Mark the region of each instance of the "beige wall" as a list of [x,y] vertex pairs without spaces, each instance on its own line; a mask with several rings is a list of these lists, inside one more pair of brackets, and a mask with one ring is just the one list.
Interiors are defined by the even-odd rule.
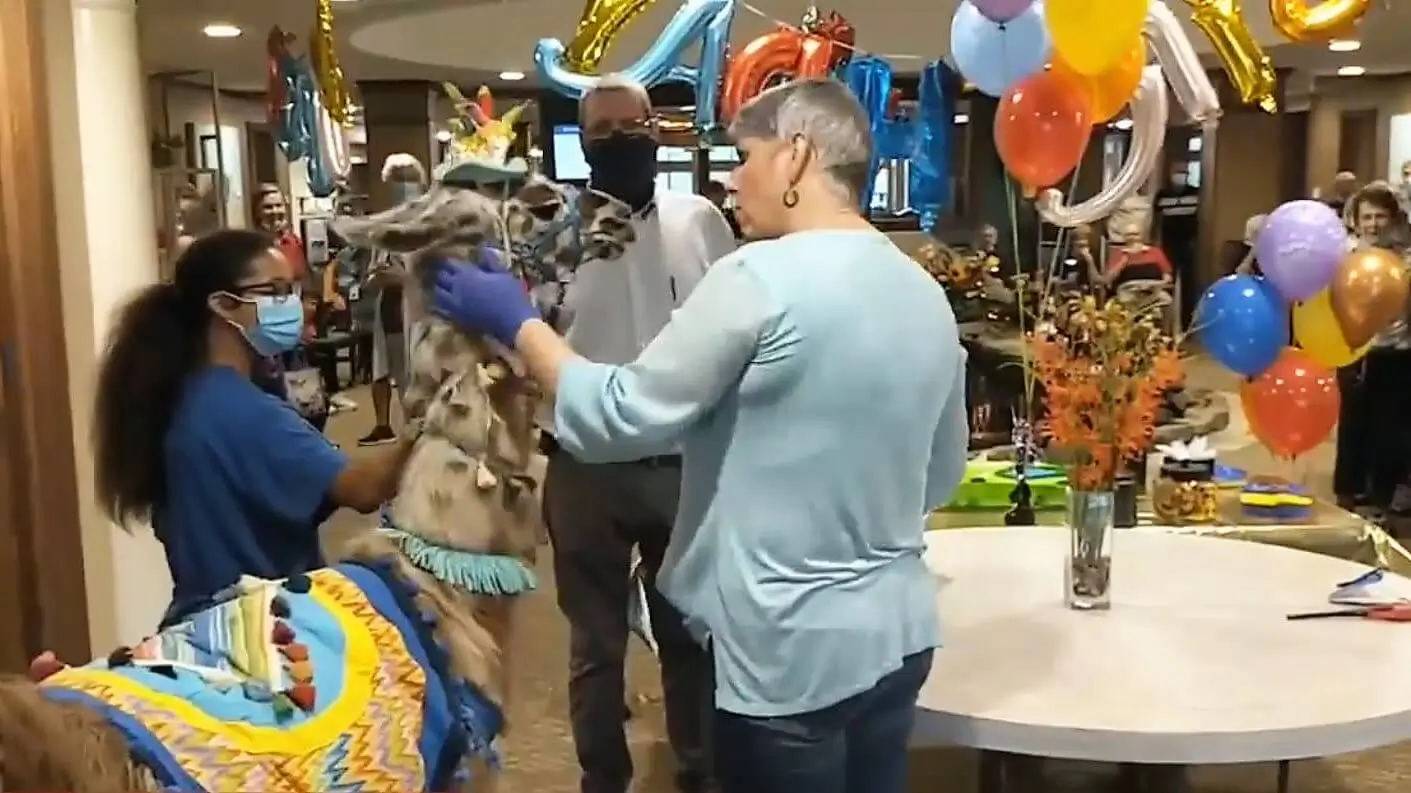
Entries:
[[1376,109],[1377,115],[1375,153],[1376,174],[1357,174],[1363,180],[1387,177],[1390,119],[1396,115],[1411,112],[1411,76],[1388,76],[1390,77],[1336,78],[1319,79],[1314,83],[1309,108],[1307,188],[1311,191],[1315,187],[1327,190],[1339,168],[1339,151],[1342,113],[1349,111]]

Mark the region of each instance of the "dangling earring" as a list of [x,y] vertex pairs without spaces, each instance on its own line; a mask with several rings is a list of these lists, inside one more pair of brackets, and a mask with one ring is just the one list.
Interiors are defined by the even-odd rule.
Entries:
[[784,192],[782,199],[783,206],[791,209],[796,207],[799,201],[799,196],[797,191],[795,188],[791,187]]

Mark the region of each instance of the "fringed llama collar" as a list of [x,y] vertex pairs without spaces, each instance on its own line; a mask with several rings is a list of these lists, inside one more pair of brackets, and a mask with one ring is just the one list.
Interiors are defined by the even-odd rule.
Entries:
[[379,533],[393,542],[406,557],[411,564],[439,581],[472,593],[494,596],[512,596],[536,590],[537,578],[533,570],[521,560],[512,556],[471,552],[438,545],[397,527],[385,510],[382,515]]

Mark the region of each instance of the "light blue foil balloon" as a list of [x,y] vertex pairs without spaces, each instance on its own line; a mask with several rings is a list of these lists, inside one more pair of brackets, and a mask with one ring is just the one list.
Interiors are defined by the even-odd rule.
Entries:
[[950,165],[949,144],[955,113],[955,99],[946,89],[949,73],[948,67],[938,60],[927,65],[920,75],[918,113],[914,121],[909,154],[909,198],[912,209],[918,213],[921,228],[927,232],[937,224],[942,210],[950,201]]
[[[1042,2],[1036,2],[1007,22],[999,23],[987,18],[968,0],[959,4],[952,21],[950,45],[954,61],[963,77],[989,96],[998,97],[1021,80],[1040,71],[1051,58],[1051,44],[1046,27]],[[1094,19],[1092,24],[1101,24],[1101,19]]]
[[887,117],[893,78],[893,68],[884,60],[874,56],[859,56],[851,59],[841,70],[841,78],[860,102],[867,114],[874,143],[874,147],[866,188],[860,198],[861,210],[866,213],[870,206],[881,161],[896,156],[904,156],[896,151],[896,146],[892,143],[889,125],[893,123]]
[[[702,101],[708,101],[712,112],[710,123],[714,123],[714,96],[724,64],[725,48],[736,7],[736,0],[685,0],[650,48],[632,65],[620,71],[624,76],[647,87],[673,80],[688,82],[696,86],[709,85],[711,90],[698,93],[696,118],[700,120]],[[536,72],[545,86],[569,98],[578,99],[597,84],[601,76],[576,73],[564,64],[565,45],[557,39],[546,38],[539,41],[534,50]],[[681,59],[687,49],[699,42],[702,46],[701,64],[694,69],[682,66]]]

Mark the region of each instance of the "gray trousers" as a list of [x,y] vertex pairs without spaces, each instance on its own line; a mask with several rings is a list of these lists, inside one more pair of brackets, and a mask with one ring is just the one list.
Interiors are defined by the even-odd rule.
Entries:
[[654,584],[674,523],[680,484],[679,460],[670,458],[615,464],[583,464],[563,450],[550,450],[543,492],[545,520],[553,546],[558,603],[570,626],[570,669],[569,692],[572,730],[581,771],[581,793],[626,793],[634,773],[625,734],[626,707],[625,660],[629,639],[628,604],[631,593],[629,574],[633,548],[639,552],[647,574],[647,594],[653,632],[658,644],[668,737],[677,759],[677,786],[682,793],[701,793],[709,789],[708,758],[703,739],[713,693],[708,655],[684,628],[679,612],[658,593]]

